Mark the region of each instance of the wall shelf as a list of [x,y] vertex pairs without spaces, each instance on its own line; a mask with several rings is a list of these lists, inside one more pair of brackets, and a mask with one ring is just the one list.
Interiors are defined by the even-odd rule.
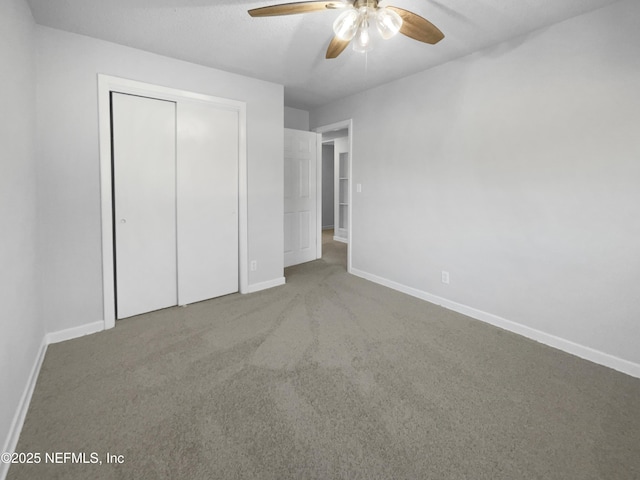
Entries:
[[349,159],[348,142],[347,138],[337,138],[334,143],[335,181],[335,216],[334,220],[335,228],[334,239],[346,242],[348,238],[349,185]]

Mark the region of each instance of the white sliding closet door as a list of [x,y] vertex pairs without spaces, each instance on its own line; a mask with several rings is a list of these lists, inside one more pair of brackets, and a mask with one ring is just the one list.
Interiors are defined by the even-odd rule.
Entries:
[[176,133],[176,104],[172,102],[131,95],[112,93],[112,115],[115,249],[117,301],[117,318],[123,318],[177,304],[176,211]]
[[112,113],[115,257],[117,318],[123,318],[179,304],[183,305],[239,291],[238,200],[239,112],[224,106],[195,100],[167,101],[113,92],[112,97]]
[[238,161],[239,149],[238,112],[223,107],[195,101],[181,101],[178,105],[177,217],[178,221],[178,303],[183,305],[239,291],[238,278]]

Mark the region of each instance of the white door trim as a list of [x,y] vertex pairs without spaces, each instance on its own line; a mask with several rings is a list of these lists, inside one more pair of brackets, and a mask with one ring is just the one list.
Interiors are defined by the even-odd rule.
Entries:
[[316,144],[317,148],[316,153],[316,226],[316,259],[320,259],[322,256],[322,170],[323,166],[322,145],[322,134],[317,132],[317,137]]
[[[353,119],[348,119],[342,121],[318,127],[314,131],[321,134],[346,128],[348,129],[349,160],[348,189],[348,230],[347,235],[348,239],[347,260],[347,272],[351,274],[352,266],[353,247],[352,210],[353,203],[352,194],[352,186],[354,158],[353,151]],[[321,149],[318,163],[317,184],[317,194],[319,207],[321,210],[322,198],[322,172]],[[321,258],[322,254],[322,216],[320,212],[317,222],[317,258]]]
[[238,177],[239,210],[238,214],[239,228],[239,290],[242,294],[248,291],[247,182],[246,102],[244,102],[206,95],[102,74],[98,74],[99,139],[100,151],[102,247],[104,329],[115,327],[115,304],[112,207],[111,130],[110,103],[110,92],[114,91],[118,92],[144,96],[178,102],[185,99],[196,100],[224,106],[238,111],[239,123],[239,154]]

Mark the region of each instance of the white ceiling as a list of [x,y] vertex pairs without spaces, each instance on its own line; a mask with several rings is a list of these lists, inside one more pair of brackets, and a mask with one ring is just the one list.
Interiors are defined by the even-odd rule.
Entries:
[[285,104],[291,107],[308,109],[371,87],[430,68],[467,54],[611,3],[617,0],[386,0],[380,4],[394,5],[414,12],[430,20],[445,34],[444,40],[434,46],[421,43],[400,35],[386,41],[380,39],[366,56],[347,49],[338,59],[326,60],[324,55],[332,34],[332,22],[340,13],[336,10],[281,17],[251,18],[247,13],[248,9],[289,1],[256,0],[28,0],[37,23],[224,70],[283,84],[285,88]]

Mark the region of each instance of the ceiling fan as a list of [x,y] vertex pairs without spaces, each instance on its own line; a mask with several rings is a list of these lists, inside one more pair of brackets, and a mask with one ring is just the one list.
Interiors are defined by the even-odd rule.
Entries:
[[264,17],[307,13],[332,9],[340,9],[344,10],[333,23],[333,28],[335,35],[328,47],[326,54],[327,59],[336,58],[343,52],[352,40],[354,51],[365,52],[371,49],[370,25],[374,23],[383,39],[390,38],[399,32],[413,39],[430,44],[435,44],[444,38],[443,33],[429,21],[414,13],[395,6],[380,6],[378,0],[335,0],[333,1],[308,1],[273,5],[249,10],[248,13],[253,17]]

